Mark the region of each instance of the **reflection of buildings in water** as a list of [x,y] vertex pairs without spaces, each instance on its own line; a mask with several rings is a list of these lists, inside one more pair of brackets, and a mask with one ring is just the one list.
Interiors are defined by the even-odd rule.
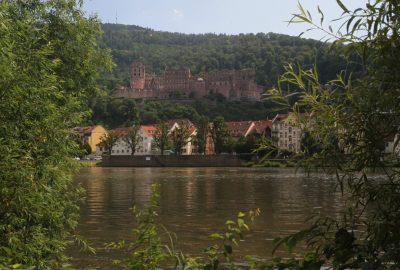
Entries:
[[150,202],[152,193],[152,185],[154,181],[153,176],[154,169],[150,168],[136,168],[133,173],[131,177],[135,180],[134,181],[130,181],[133,183],[134,187],[133,192],[134,204],[143,205],[144,205]]
[[185,184],[185,190],[186,194],[185,197],[185,210],[188,212],[195,210],[196,206],[196,202],[195,202],[197,190],[197,186],[195,185],[195,181],[192,179],[188,179]]
[[208,178],[204,179],[205,195],[205,201],[204,206],[207,211],[214,211],[216,207],[216,197],[215,199],[216,193],[215,180],[210,177],[206,177]]
[[180,172],[185,174],[184,175],[184,179],[186,180],[184,184],[186,194],[184,199],[185,203],[185,209],[188,215],[192,215],[194,213],[192,212],[197,212],[198,200],[198,188],[197,184],[198,184],[195,178],[195,175],[194,168],[189,168],[182,171]]
[[[87,169],[88,172],[87,175],[83,175],[82,181],[86,192],[85,196],[86,196],[85,204],[83,208],[87,212],[82,214],[82,217],[85,218],[87,223],[92,223],[97,222],[102,215],[105,209],[106,202],[105,193],[105,186],[101,174],[98,174],[97,168],[89,167]],[[89,178],[86,177],[88,174]]]
[[[244,209],[240,210],[243,211],[247,210],[248,211],[253,209],[258,208],[255,196],[255,186],[254,188],[255,183],[254,176],[251,176],[245,173],[243,181],[240,186],[239,195],[242,199],[245,204],[249,209]],[[241,194],[246,194],[246,196],[241,196]]]
[[[117,168],[112,168],[112,175],[116,176],[111,179],[107,179],[107,185],[109,185],[109,200],[108,205],[111,209],[115,209],[124,210],[131,208],[132,196],[131,192],[132,186],[132,182],[126,179],[126,171],[124,175],[120,174],[125,172]],[[117,176],[121,175],[121,177]]]
[[204,171],[205,197],[205,207],[207,211],[210,211],[215,210],[216,206],[216,179],[215,181],[216,169],[214,168],[206,168]]

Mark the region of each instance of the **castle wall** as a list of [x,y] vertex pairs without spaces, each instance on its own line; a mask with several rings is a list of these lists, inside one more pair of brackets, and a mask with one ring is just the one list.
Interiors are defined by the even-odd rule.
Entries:
[[132,89],[144,89],[145,87],[145,65],[141,62],[133,62],[131,66],[131,81],[130,85]]
[[228,99],[241,99],[260,100],[263,88],[255,83],[256,74],[254,70],[242,70],[238,71],[232,70],[224,70],[205,74],[204,79],[193,77],[192,76],[189,68],[175,69],[167,68],[162,76],[150,75],[145,75],[145,67],[143,63],[139,62],[133,62],[131,66],[131,83],[130,87],[123,87],[115,91],[115,96],[133,98],[150,98],[169,99],[172,91],[179,91],[184,92],[186,96],[201,97],[211,93],[220,93]]
[[141,98],[145,99],[154,98],[158,98],[158,92],[154,90],[139,90],[126,87],[122,87],[115,92],[114,96],[119,97],[134,98],[138,99]]
[[167,91],[172,91],[176,90],[189,91],[191,74],[190,69],[186,68],[180,69],[171,69],[167,68],[165,71],[164,78],[164,90]]
[[234,71],[223,70],[225,71],[221,71],[210,73],[205,76],[206,86],[206,90],[207,94],[215,93],[219,93],[226,97],[226,98],[230,98],[231,96],[231,92],[234,87]]
[[203,79],[195,78],[190,81],[190,85],[189,87],[192,94],[193,92],[194,97],[202,97],[206,95],[207,94],[206,92],[205,83]]

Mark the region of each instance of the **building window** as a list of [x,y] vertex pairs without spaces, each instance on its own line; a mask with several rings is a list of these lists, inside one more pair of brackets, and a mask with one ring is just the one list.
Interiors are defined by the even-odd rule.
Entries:
[[121,150],[121,153],[124,153],[124,150]]
[[285,138],[287,138],[287,132],[285,132]]
[[290,126],[289,128],[289,133],[293,132],[292,131],[292,128]]
[[112,149],[112,153],[115,153],[114,149],[113,151]]

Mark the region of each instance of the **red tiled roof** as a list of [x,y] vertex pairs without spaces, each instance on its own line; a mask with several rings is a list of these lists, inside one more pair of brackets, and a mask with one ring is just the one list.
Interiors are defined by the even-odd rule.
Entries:
[[267,128],[271,128],[272,126],[272,121],[270,120],[262,120],[258,121],[254,121],[255,126],[254,127],[254,131],[258,134],[263,134]]
[[289,117],[289,114],[287,113],[285,114],[277,114],[273,120],[273,122],[278,121],[282,121]]
[[156,132],[157,128],[155,125],[141,125],[141,127],[144,131],[148,137],[153,137],[155,132]]
[[195,127],[191,127],[190,129],[189,127],[189,134],[192,135],[193,135],[193,134],[196,130],[196,128]]
[[239,137],[246,136],[253,123],[252,121],[238,121],[236,122],[226,122],[226,123],[228,130],[233,137]]

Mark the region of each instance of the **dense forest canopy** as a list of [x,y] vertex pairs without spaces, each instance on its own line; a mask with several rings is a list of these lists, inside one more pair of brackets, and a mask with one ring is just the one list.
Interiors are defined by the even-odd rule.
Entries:
[[125,126],[129,126],[137,122],[144,124],[152,124],[171,119],[180,119],[184,118],[189,119],[193,122],[197,122],[201,115],[207,116],[210,120],[222,115],[227,121],[246,120],[260,120],[269,117],[273,117],[276,112],[268,110],[269,104],[265,102],[237,101],[229,101],[219,96],[210,96],[192,101],[183,100],[159,101],[136,101],[132,99],[124,98],[104,97],[93,99],[90,105],[92,108],[93,113],[89,124],[101,124],[109,128]]
[[327,44],[314,40],[273,33],[243,34],[238,35],[212,34],[187,34],[164,32],[130,25],[108,24],[103,24],[104,34],[99,43],[104,47],[111,48],[116,66],[113,72],[104,75],[101,82],[110,92],[118,85],[128,85],[129,79],[129,65],[134,60],[141,60],[146,64],[146,72],[160,74],[167,67],[190,67],[193,74],[200,75],[205,72],[226,69],[233,69],[254,68],[257,73],[257,82],[266,87],[276,85],[278,77],[283,71],[283,66],[288,63],[301,63],[305,68],[316,64],[321,75],[321,80],[326,81],[335,77],[338,71],[348,69],[355,70],[356,67],[350,66],[348,61],[337,51],[329,51]]

